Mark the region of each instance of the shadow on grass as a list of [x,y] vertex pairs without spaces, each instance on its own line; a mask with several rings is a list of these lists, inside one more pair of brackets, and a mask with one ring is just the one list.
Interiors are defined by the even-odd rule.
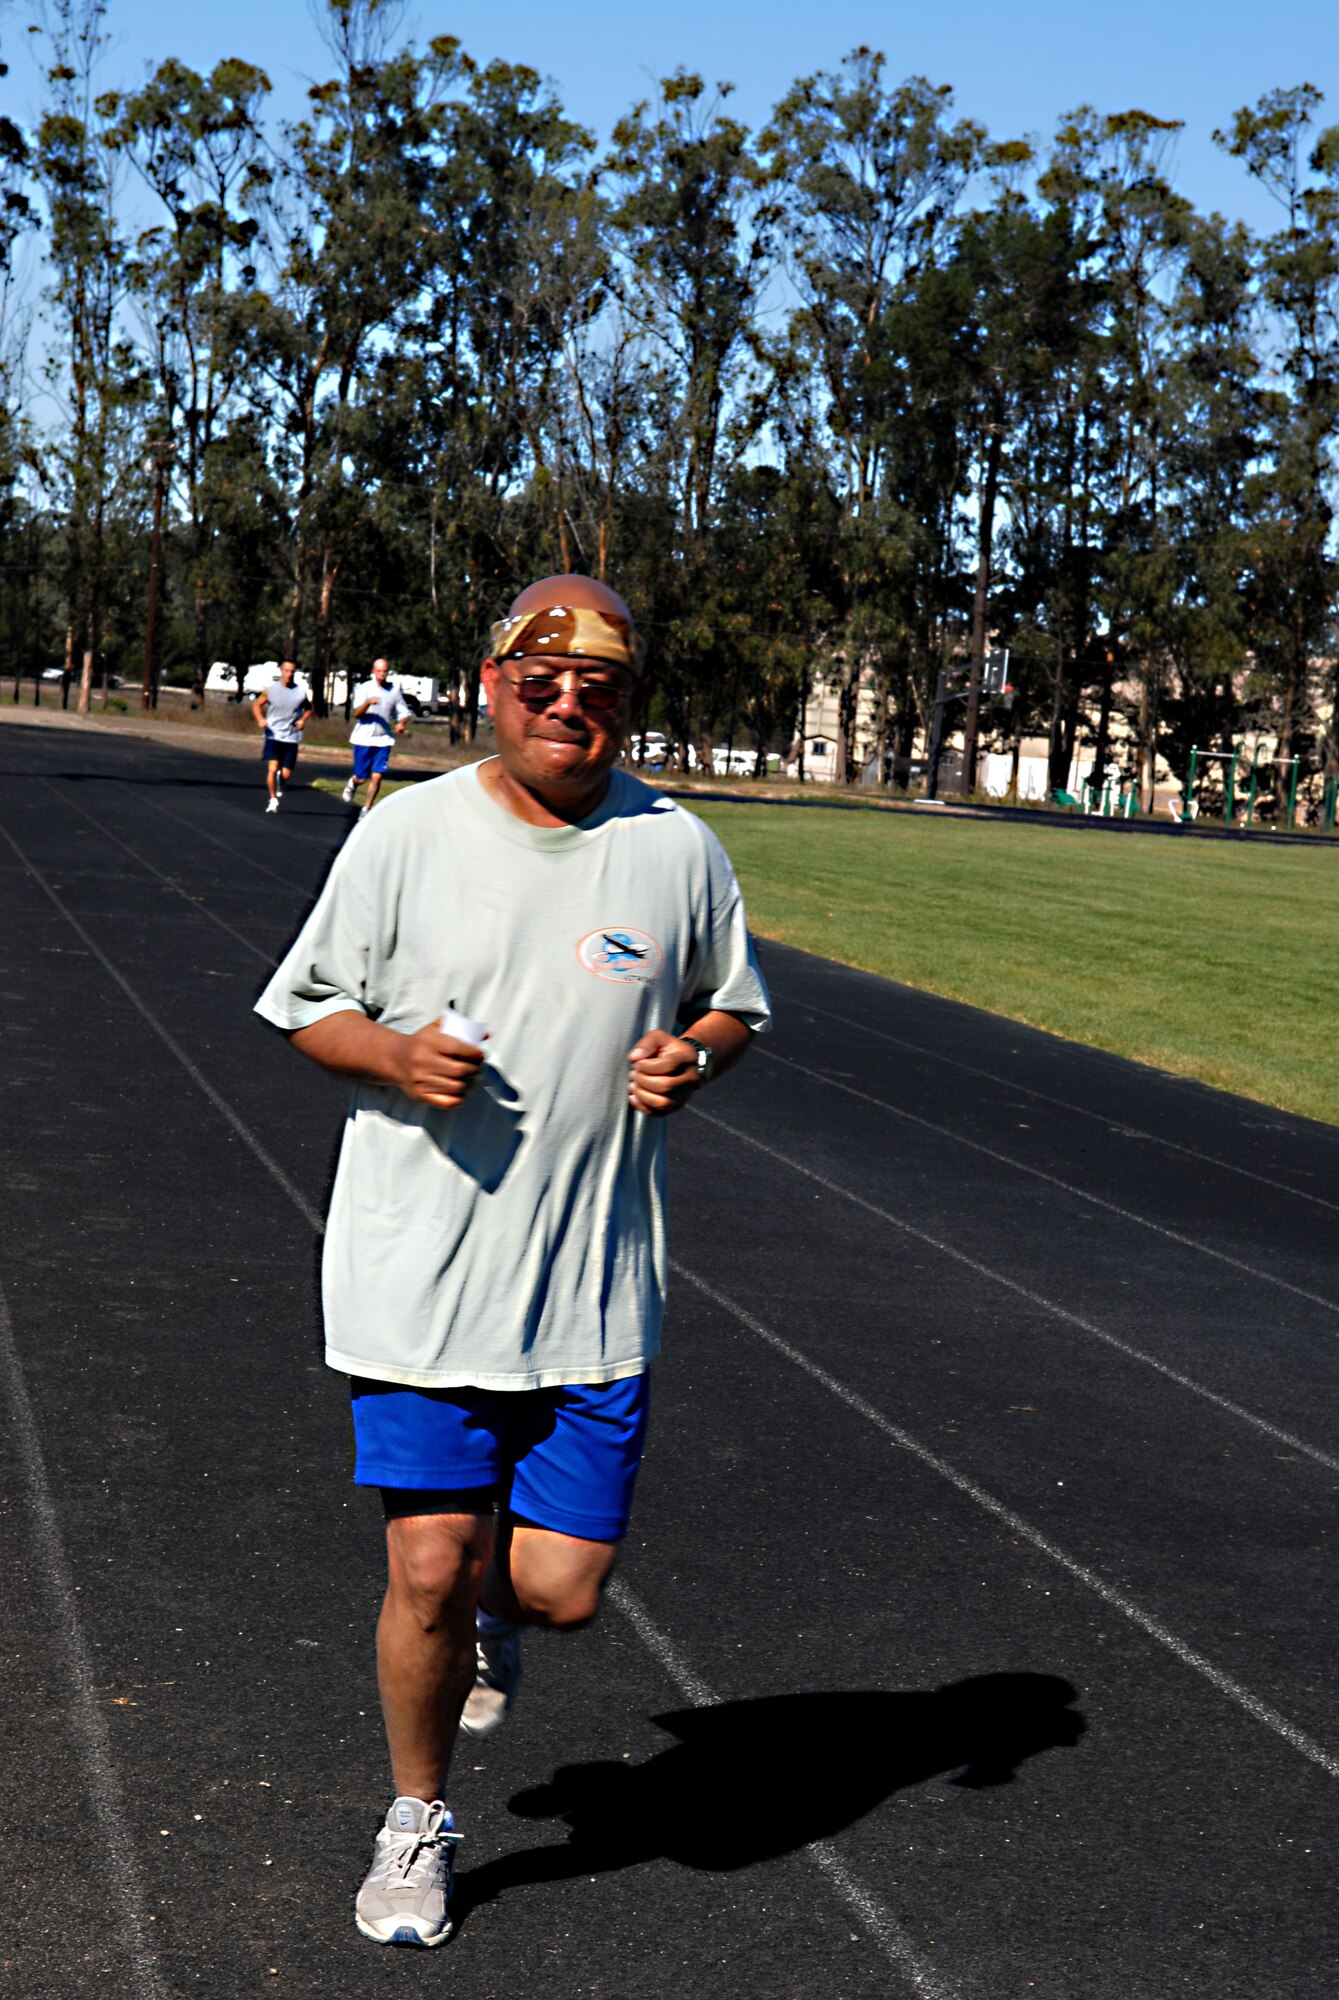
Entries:
[[1071,1684],[1057,1676],[998,1672],[968,1679],[931,1692],[808,1692],[677,1711],[653,1719],[677,1741],[641,1764],[599,1762],[561,1767],[550,1781],[513,1796],[508,1809],[523,1820],[560,1820],[570,1829],[568,1841],[514,1852],[459,1876],[453,1907],[459,1925],[474,1908],[519,1887],[620,1870],[662,1858],[699,1871],[731,1871],[797,1851],[849,1827],[898,1791],[945,1774],[954,1787],[980,1789],[1010,1783],[1020,1763],[1049,1749],[1074,1747],[1086,1728]]

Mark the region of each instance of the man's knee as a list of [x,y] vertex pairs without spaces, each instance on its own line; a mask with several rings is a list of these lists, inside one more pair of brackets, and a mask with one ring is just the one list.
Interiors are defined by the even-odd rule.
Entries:
[[591,1623],[599,1611],[603,1589],[614,1567],[617,1552],[612,1544],[581,1543],[567,1538],[518,1530],[509,1549],[511,1582],[517,1601],[530,1620],[556,1630],[576,1630]]
[[534,1622],[558,1631],[573,1631],[582,1629],[593,1621],[600,1607],[601,1593],[599,1589],[583,1583],[566,1589],[558,1588],[518,1595],[523,1607]]
[[472,1606],[490,1549],[489,1524],[479,1517],[431,1516],[392,1520],[387,1527],[389,1588],[392,1593],[428,1630],[437,1625],[450,1608],[466,1601]]

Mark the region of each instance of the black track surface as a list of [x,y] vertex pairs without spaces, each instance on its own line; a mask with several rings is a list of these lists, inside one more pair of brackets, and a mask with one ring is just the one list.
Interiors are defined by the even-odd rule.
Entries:
[[308,1206],[322,1207],[343,1096],[250,1015],[251,998],[311,897],[347,823],[333,801],[300,789],[267,819],[253,772],[180,752],[15,724],[0,731],[0,913],[7,1050],[0,1101],[0,1278],[13,1328],[0,1467],[0,1548],[7,1612],[0,1654],[0,1800],[7,1898],[0,1992],[7,1996],[471,1995],[879,1996],[974,2000],[1328,2000],[1339,1988],[1339,1709],[1334,1541],[1339,1365],[1339,1134],[778,947],[763,947],[779,1015],[772,1041],[675,1125],[674,1287],[650,1448],[619,1595],[589,1634],[532,1643],[525,1695],[504,1735],[459,1761],[450,1800],[464,1829],[461,1934],[441,1953],[380,1951],[357,1938],[349,1909],[387,1793],[370,1643],[381,1569],[377,1502],[351,1489],[345,1395],[320,1361]]

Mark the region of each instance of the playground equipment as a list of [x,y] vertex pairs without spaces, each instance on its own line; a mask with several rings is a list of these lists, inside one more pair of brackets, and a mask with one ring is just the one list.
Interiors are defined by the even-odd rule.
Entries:
[[1122,791],[1123,781],[1119,765],[1113,762],[1107,765],[1101,783],[1094,774],[1084,778],[1081,784],[1082,809],[1087,815],[1105,817],[1134,818],[1139,812],[1138,795],[1133,785]]
[[[1299,768],[1299,758],[1295,755],[1288,758],[1269,757],[1263,760],[1264,765],[1289,770],[1288,797],[1284,825],[1290,829],[1294,824]],[[1256,801],[1261,744],[1257,742],[1253,752],[1249,769],[1249,791],[1244,823],[1247,828],[1251,825]]]
[[1197,747],[1191,749],[1188,775],[1184,791],[1184,818],[1198,815],[1201,805],[1197,789],[1197,776],[1202,783],[1203,773],[1201,767],[1206,763],[1220,762],[1228,766],[1224,775],[1224,825],[1232,824],[1234,817],[1238,749],[1235,745],[1231,751],[1219,752]]
[[[1201,803],[1197,791],[1197,778],[1202,781],[1202,765],[1218,761],[1225,765],[1223,823],[1228,826],[1234,824],[1239,764],[1244,751],[1244,745],[1234,745],[1230,751],[1214,751],[1204,748],[1192,747],[1180,818],[1193,818],[1199,813]],[[1284,824],[1290,828],[1294,822],[1300,759],[1296,755],[1286,758],[1261,756],[1262,744],[1257,740],[1244,774],[1249,781],[1243,825],[1249,827],[1252,823],[1256,806],[1260,773],[1263,768],[1275,767],[1289,772],[1287,801]]]

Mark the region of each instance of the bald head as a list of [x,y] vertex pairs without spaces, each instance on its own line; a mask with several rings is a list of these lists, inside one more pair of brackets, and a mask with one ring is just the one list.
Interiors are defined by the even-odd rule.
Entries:
[[549,577],[533,583],[520,592],[510,605],[508,617],[513,618],[556,607],[594,610],[608,617],[624,620],[631,628],[633,622],[631,612],[623,599],[606,585],[584,575],[568,574]]

